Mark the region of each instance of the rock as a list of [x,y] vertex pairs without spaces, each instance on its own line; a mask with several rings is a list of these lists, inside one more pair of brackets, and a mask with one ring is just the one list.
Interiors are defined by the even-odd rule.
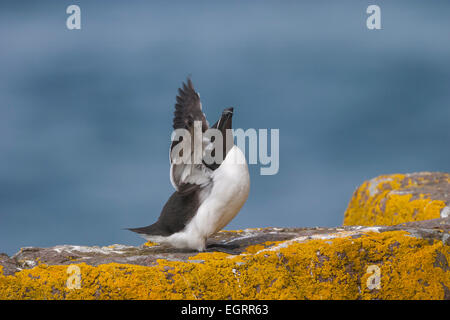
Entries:
[[236,247],[229,249],[233,254],[218,252],[201,253],[178,250],[160,245],[135,247],[120,245],[104,247],[90,247],[65,245],[48,248],[24,248],[12,257],[0,255],[0,266],[0,299],[450,299],[449,235],[450,227],[450,217],[425,221],[413,222],[401,225],[377,227],[348,226],[340,228],[272,228],[219,232],[210,242]]
[[414,174],[382,176],[366,182],[355,192],[345,215],[343,228],[267,228],[220,232],[209,240],[224,252],[197,252],[178,250],[164,245],[146,244],[139,247],[120,245],[93,247],[64,245],[48,248],[23,248],[12,257],[0,253],[0,299],[445,299],[450,300],[450,220],[449,193],[450,175],[442,173],[414,173]]
[[365,226],[382,225],[394,225],[406,222],[448,217],[450,213],[450,175],[446,173],[437,173],[421,172],[423,173],[400,174],[380,176],[371,180],[364,182],[355,192],[345,213],[344,221],[343,225],[361,225]]

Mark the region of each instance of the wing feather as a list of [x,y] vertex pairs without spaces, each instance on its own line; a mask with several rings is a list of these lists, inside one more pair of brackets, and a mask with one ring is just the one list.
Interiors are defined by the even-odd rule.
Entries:
[[[183,83],[181,88],[178,89],[178,93],[176,100],[173,122],[173,129],[187,129],[191,134],[191,139],[193,144],[194,136],[194,121],[201,121],[202,127],[202,132],[206,131],[209,125],[203,112],[199,94],[194,89],[192,81],[188,77],[187,83]],[[172,153],[173,148],[182,141],[172,141],[170,149],[170,163],[171,161],[170,178],[171,182],[175,189],[180,193],[187,194],[210,183],[212,171],[203,164],[191,164],[179,163],[180,156],[176,152]],[[210,142],[202,140],[203,154],[205,145]],[[191,159],[193,159],[194,148],[192,146],[191,151]]]

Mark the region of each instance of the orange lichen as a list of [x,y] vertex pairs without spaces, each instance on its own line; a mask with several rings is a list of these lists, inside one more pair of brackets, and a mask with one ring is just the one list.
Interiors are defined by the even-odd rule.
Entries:
[[[253,246],[243,254],[234,256],[223,253],[199,253],[186,262],[159,260],[156,266],[145,266],[111,263],[95,266],[91,266],[84,263],[76,264],[80,269],[81,289],[67,289],[67,280],[71,275],[67,273],[68,265],[49,266],[44,264],[6,276],[0,272],[0,299],[7,299],[444,299],[450,287],[450,270],[448,266],[450,255],[449,246],[438,240],[431,241],[413,237],[402,230],[378,233],[372,232],[358,237],[346,237],[330,239],[318,239],[301,242],[290,241],[288,245],[267,246],[269,245]],[[372,274],[366,271],[372,264],[380,269],[380,289],[370,289],[367,283]]]
[[413,178],[408,175],[397,174],[391,175],[381,176],[363,183],[355,192],[345,213],[344,225],[363,225],[367,226],[378,225],[392,225],[412,221],[416,221],[439,218],[441,210],[447,205],[444,201],[437,199],[431,199],[429,194],[424,193],[414,197],[409,190],[429,182],[430,177],[426,175],[422,176],[418,175]]

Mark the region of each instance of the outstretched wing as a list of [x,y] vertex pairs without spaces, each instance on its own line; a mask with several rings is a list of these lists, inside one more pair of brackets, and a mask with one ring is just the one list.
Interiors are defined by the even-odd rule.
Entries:
[[203,112],[199,94],[195,90],[193,86],[192,82],[190,78],[187,79],[187,84],[183,83],[181,88],[178,89],[178,94],[176,98],[175,110],[174,114],[173,125],[173,129],[178,129],[183,128],[189,130],[193,127],[194,121],[202,121],[202,132],[206,131],[208,128],[208,124],[205,116]]
[[[187,78],[187,84],[183,83],[182,88],[178,88],[178,93],[176,100],[173,124],[174,129],[187,129],[191,135],[191,160],[193,159],[194,147],[194,124],[197,120],[201,125],[201,132],[205,132],[209,125],[203,112],[199,94],[194,89],[191,79]],[[174,148],[180,141],[172,141],[170,152],[170,160],[171,164],[170,175],[170,179],[172,184],[177,191],[183,194],[189,193],[197,189],[201,186],[207,185],[211,180],[211,175],[212,171],[201,163],[200,164],[190,163],[180,163],[181,155],[176,152],[172,152]],[[202,140],[202,153],[203,155],[204,145],[210,142]]]

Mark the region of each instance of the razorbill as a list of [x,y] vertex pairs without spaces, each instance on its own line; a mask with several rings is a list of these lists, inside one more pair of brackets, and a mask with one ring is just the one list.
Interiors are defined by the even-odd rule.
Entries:
[[173,149],[180,141],[172,141],[170,149],[170,180],[175,190],[164,206],[158,220],[154,223],[145,227],[127,229],[139,234],[149,241],[160,243],[168,243],[174,247],[202,251],[206,250],[206,242],[207,238],[224,228],[238,213],[248,197],[250,182],[248,167],[243,152],[233,143],[232,126],[233,107],[224,110],[220,118],[211,128],[219,130],[223,138],[223,148],[222,157],[213,162],[204,162],[206,150],[210,149],[214,141],[214,138],[207,138],[205,132],[209,129],[209,125],[203,112],[199,94],[195,90],[189,77],[186,85],[184,82],[178,90],[173,121],[173,129],[186,129],[193,134],[195,121],[200,131],[202,148],[201,153],[202,161],[198,163],[180,163],[181,154],[173,153]]

